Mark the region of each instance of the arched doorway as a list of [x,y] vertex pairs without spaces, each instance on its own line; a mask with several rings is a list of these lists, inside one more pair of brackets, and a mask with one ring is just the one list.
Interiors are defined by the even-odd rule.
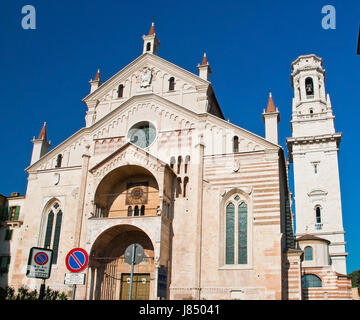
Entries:
[[91,274],[90,295],[90,299],[101,300],[115,300],[122,299],[127,300],[129,297],[130,265],[125,262],[124,255],[126,248],[133,243],[138,243],[144,248],[145,256],[143,261],[134,267],[134,277],[132,295],[132,299],[137,300],[145,300],[150,299],[154,290],[155,267],[154,264],[154,247],[151,240],[147,234],[139,228],[132,225],[116,225],[103,232],[95,241],[91,249],[89,265]]

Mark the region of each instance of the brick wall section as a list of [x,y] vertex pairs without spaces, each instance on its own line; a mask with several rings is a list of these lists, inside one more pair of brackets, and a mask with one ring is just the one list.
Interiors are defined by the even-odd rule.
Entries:
[[307,274],[313,274],[319,277],[322,281],[322,288],[313,288],[303,289],[303,300],[317,300],[332,299],[337,300],[348,299],[352,299],[351,282],[351,278],[345,275],[340,274],[332,270],[331,266],[324,267],[311,267],[303,268],[302,275]]

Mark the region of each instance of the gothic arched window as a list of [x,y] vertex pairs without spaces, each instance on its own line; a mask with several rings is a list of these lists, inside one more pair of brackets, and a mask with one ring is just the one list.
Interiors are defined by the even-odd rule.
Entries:
[[51,248],[53,251],[52,265],[57,263],[57,261],[59,244],[60,238],[62,219],[63,214],[60,206],[58,202],[55,202],[50,208],[47,215],[47,221],[45,233],[44,248]]
[[314,90],[313,79],[310,77],[309,77],[305,79],[305,87],[306,95],[309,96],[315,95],[314,94]]
[[227,204],[226,208],[225,227],[225,264],[247,264],[247,223],[248,211],[246,202],[241,201],[239,195],[236,195],[231,202]]

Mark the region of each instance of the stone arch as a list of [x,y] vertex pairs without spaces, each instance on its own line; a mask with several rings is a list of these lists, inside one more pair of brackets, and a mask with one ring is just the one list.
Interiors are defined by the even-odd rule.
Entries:
[[159,191],[159,184],[155,175],[149,170],[141,166],[135,165],[125,165],[116,168],[108,172],[101,180],[96,187],[96,190],[94,194],[94,213],[95,217],[117,217],[128,216],[126,211],[129,205],[133,204],[127,201],[132,198],[132,193],[136,188],[141,194],[138,201],[146,202],[147,208],[146,215],[156,215],[156,210],[157,206],[160,206]]
[[144,259],[134,267],[134,276],[141,275],[145,277],[145,281],[150,289],[147,297],[142,299],[151,299],[154,292],[155,286],[156,270],[154,261],[155,259],[155,252],[154,241],[144,229],[134,225],[128,224],[119,224],[108,228],[101,232],[94,241],[90,251],[89,266],[91,279],[89,289],[89,299],[104,300],[128,299],[128,285],[124,280],[128,278],[130,273],[130,266],[125,260],[125,250],[132,244],[136,243],[141,245],[144,250]]

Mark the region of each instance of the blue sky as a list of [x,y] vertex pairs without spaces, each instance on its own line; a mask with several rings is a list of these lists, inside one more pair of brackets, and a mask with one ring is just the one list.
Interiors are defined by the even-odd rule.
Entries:
[[[101,69],[102,79],[106,80],[142,53],[142,35],[147,33],[153,17],[160,42],[159,56],[197,74],[196,67],[205,51],[213,71],[211,78],[218,100],[226,117],[236,124],[259,135],[264,136],[264,127],[261,115],[271,90],[276,105],[281,113],[280,132],[280,144],[286,149],[285,139],[291,135],[290,127],[292,90],[290,83],[291,64],[299,55],[313,53],[323,58],[326,71],[326,91],[330,94],[335,115],[335,129],[343,134],[339,156],[344,226],[348,253],[348,273],[360,268],[360,215],[354,205],[360,192],[359,182],[360,174],[355,160],[360,156],[357,139],[360,92],[360,56],[356,56],[357,36],[360,19],[360,2],[355,0],[329,1],[312,0],[296,1],[225,1],[122,1],[104,0],[100,1],[2,0],[0,15],[0,42],[0,88],[1,92],[0,115],[1,122],[0,193],[8,195],[15,190],[25,194],[27,178],[24,168],[29,165],[32,148],[31,139],[39,134],[43,122],[47,121],[48,135],[53,147],[84,126],[85,106],[80,100],[89,93],[89,80],[94,77],[97,69]],[[36,30],[24,30],[21,25],[23,5],[34,5],[36,12]],[[323,30],[321,23],[324,16],[320,11],[324,5],[333,5],[336,10],[336,30]]]

